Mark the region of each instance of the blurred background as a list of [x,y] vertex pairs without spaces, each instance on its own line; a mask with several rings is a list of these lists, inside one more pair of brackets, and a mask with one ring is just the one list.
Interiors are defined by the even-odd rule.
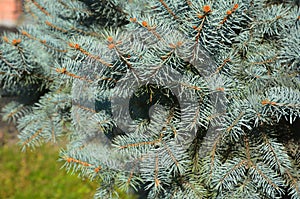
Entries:
[[[47,198],[52,199],[58,199],[65,198],[69,199],[92,198],[97,188],[97,184],[84,179],[81,179],[74,175],[67,174],[65,170],[60,168],[63,164],[58,161],[59,149],[65,145],[62,143],[53,145],[49,144],[44,145],[31,151],[21,152],[21,149],[18,145],[18,132],[14,124],[8,124],[2,120],[1,113],[0,116],[0,199],[37,199],[35,198],[43,199]],[[23,0],[0,0],[0,37],[5,32],[16,32],[16,26],[26,23],[22,14],[23,10]],[[14,96],[2,96],[0,99],[0,114],[2,108],[8,103],[14,99]],[[0,89],[0,96],[1,94],[1,87]]]
[[15,31],[15,26],[19,24],[17,23],[21,23],[22,19],[23,1],[21,0],[0,0],[0,32],[7,31]]

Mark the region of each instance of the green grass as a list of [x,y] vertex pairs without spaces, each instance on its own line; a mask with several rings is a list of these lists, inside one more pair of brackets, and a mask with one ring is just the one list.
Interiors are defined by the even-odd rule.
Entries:
[[[8,126],[4,123],[1,123],[1,117],[0,119],[0,199],[80,199],[92,199],[99,184],[98,182],[92,182],[88,179],[81,179],[76,174],[72,175],[67,173],[65,169],[61,169],[63,162],[57,161],[58,159],[60,147],[64,147],[64,144],[57,145],[49,144],[45,144],[33,150],[29,149],[22,153],[20,147],[15,143],[18,141],[17,136],[17,131],[12,125]],[[118,190],[118,193],[121,199],[137,199],[136,195],[125,193]],[[2,142],[5,145],[1,146]]]
[[60,168],[63,164],[57,161],[59,148],[57,146],[45,145],[32,151],[21,152],[18,146],[11,144],[0,147],[0,198],[32,199],[39,198],[59,199],[64,198],[70,199],[93,198],[98,183],[80,179],[75,175],[67,174],[65,170]]
[[[14,143],[16,139],[9,139],[7,140],[15,140],[0,147],[0,198],[3,199],[89,199],[93,198],[97,188],[100,185],[96,182],[92,182],[87,179],[81,179],[76,174],[72,175],[67,173],[65,169],[61,169],[63,162],[58,162],[59,146],[46,144],[33,150],[28,150],[25,152],[21,152],[20,147]],[[118,191],[120,198],[125,199],[135,199],[138,197],[132,194],[128,194],[121,191]],[[6,134],[7,137],[10,134]]]

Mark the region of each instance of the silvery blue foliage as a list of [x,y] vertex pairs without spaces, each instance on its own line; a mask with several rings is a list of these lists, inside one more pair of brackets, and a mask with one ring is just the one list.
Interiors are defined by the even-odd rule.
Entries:
[[[19,27],[19,32],[3,35],[0,45],[0,86],[8,91],[22,90],[22,86],[30,87],[38,84],[39,98],[34,104],[10,103],[3,110],[4,119],[16,121],[20,134],[20,143],[24,149],[37,146],[43,142],[55,142],[64,135],[68,136],[68,144],[59,157],[67,170],[100,182],[94,198],[119,198],[116,187],[124,191],[143,190],[146,198],[300,198],[300,156],[298,123],[300,114],[299,50],[299,36],[300,14],[299,1],[257,0],[248,1],[240,0],[231,1],[219,0],[175,0],[143,1],[105,0],[101,1],[89,0],[68,1],[64,0],[34,0],[25,2],[25,11],[33,18],[34,23]],[[29,97],[31,90],[25,90]]]

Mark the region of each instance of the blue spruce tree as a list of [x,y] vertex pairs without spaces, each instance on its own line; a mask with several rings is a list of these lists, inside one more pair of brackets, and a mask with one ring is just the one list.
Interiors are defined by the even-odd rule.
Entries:
[[22,149],[38,146],[44,142],[56,142],[66,136],[69,144],[60,152],[60,158],[67,170],[100,182],[94,198],[118,198],[116,187],[126,191],[137,190],[149,198],[300,198],[300,134],[299,130],[300,102],[300,30],[300,4],[298,0],[236,0],[232,1],[218,0],[151,0],[147,1],[129,0],[71,0],[26,0],[24,6],[27,15],[32,19],[31,23],[18,27],[18,32],[3,35],[0,42],[0,83],[2,92],[23,96],[22,100],[9,103],[2,111],[6,120],[15,122],[20,132],[19,136]]

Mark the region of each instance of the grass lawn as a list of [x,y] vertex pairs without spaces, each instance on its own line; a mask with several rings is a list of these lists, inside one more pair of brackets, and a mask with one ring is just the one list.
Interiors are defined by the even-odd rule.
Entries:
[[0,198],[6,199],[10,198],[21,199],[33,199],[37,198],[41,199],[60,199],[65,198],[69,199],[92,198],[97,188],[97,183],[86,180],[79,179],[76,175],[67,174],[65,170],[59,168],[62,166],[62,162],[57,162],[59,147],[48,144],[41,147],[33,151],[28,150],[25,152],[21,152],[19,147],[12,144],[2,146],[0,149]]
[[[60,147],[56,145],[46,144],[33,150],[26,150],[26,152],[21,152],[20,147],[16,144],[17,140],[15,137],[17,133],[4,133],[5,144],[2,147],[0,144],[0,198],[3,199],[78,199],[92,199],[98,186],[98,182],[92,182],[87,179],[82,179],[75,175],[68,174],[65,169],[61,169],[63,162],[57,162]],[[138,197],[136,196],[119,191],[118,192],[121,199],[134,199]],[[0,131],[8,131],[7,128],[0,127]]]

